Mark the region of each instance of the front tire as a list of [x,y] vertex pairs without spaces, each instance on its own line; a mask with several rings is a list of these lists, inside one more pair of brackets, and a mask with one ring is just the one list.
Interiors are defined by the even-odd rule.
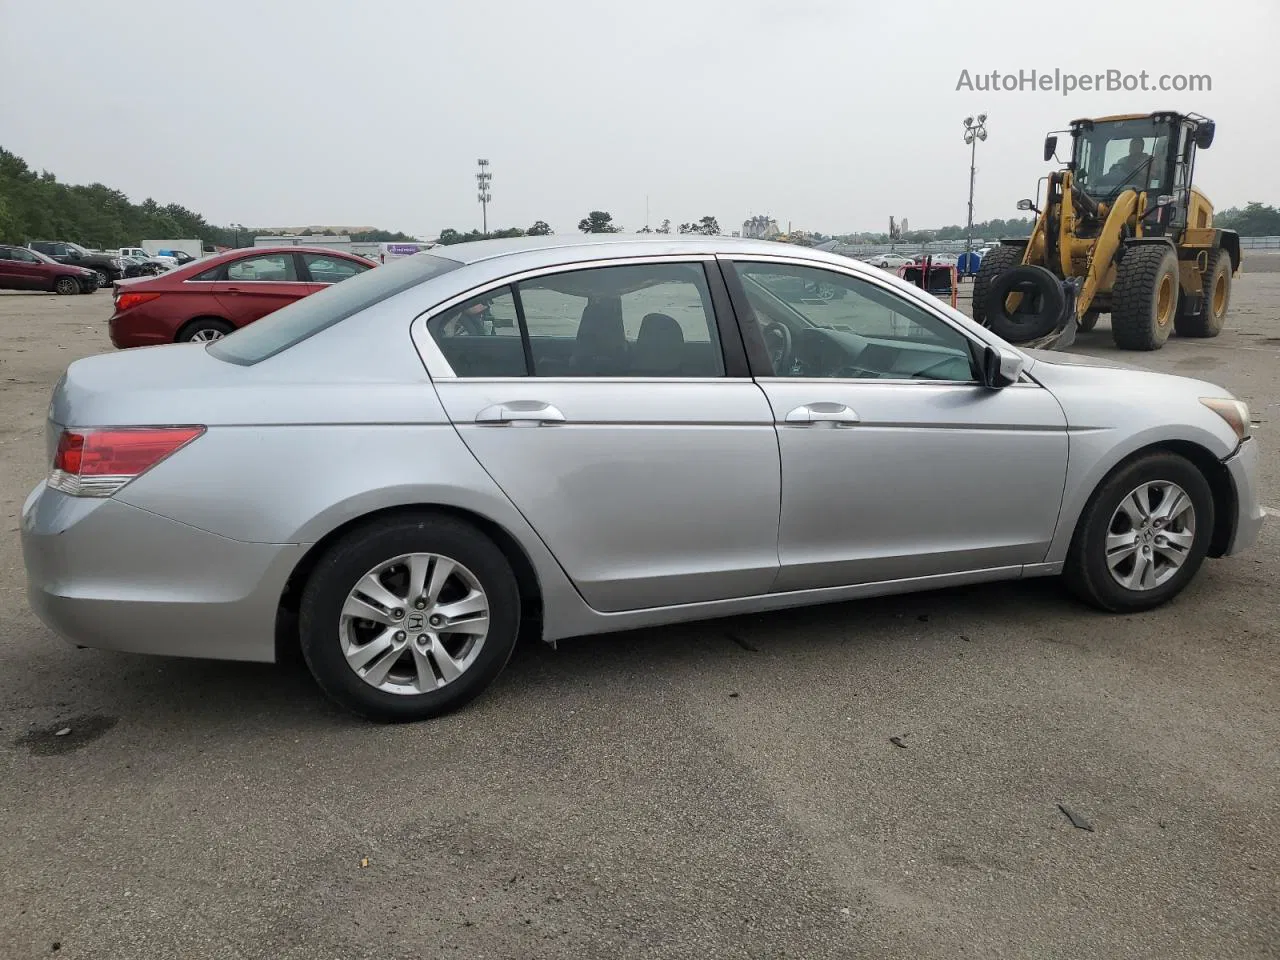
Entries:
[[1111,315],[1113,341],[1120,349],[1146,351],[1158,350],[1164,345],[1173,330],[1179,297],[1178,257],[1172,247],[1162,243],[1134,246],[1126,249],[1117,267]]
[[973,319],[980,324],[988,325],[987,299],[992,282],[1001,274],[1021,264],[1024,251],[1018,247],[1002,245],[994,248],[985,256],[980,259],[979,268],[975,276],[972,294],[972,309]]
[[1159,607],[1182,591],[1196,573],[1206,555],[1214,524],[1214,502],[1209,485],[1201,471],[1185,458],[1171,453],[1153,453],[1141,457],[1117,469],[1094,493],[1079,520],[1064,570],[1066,585],[1078,598],[1100,609],[1121,614]]
[[71,295],[77,295],[81,293],[81,288],[80,283],[74,276],[62,276],[57,279],[54,285],[54,290],[56,294],[64,296]]
[[477,529],[457,519],[425,513],[376,521],[345,536],[323,555],[311,575],[301,597],[299,624],[302,654],[318,684],[329,697],[353,713],[375,720],[395,722],[416,721],[454,711],[480,695],[506,666],[514,649],[520,622],[520,597],[514,573],[500,549]]

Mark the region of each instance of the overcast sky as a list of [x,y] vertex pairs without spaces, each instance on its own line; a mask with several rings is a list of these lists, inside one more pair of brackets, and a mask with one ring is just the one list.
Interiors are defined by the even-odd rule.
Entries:
[[[1043,135],[1077,116],[1169,109],[1200,111],[1218,121],[1217,141],[1197,162],[1197,180],[1219,209],[1255,199],[1280,203],[1277,49],[1280,2],[1240,0],[1224,5],[1195,0],[1075,0],[1071,3],[818,0],[305,0],[226,0],[201,4],[182,0],[0,0],[0,145],[69,182],[101,181],[131,196],[184,204],[221,225],[367,224],[432,237],[443,227],[480,227],[473,177],[477,157],[492,161],[491,228],[547,220],[557,232],[570,231],[589,209],[607,209],[628,231],[643,226],[648,199],[652,224],[715,215],[727,233],[750,214],[769,213],[785,226],[833,232],[886,228],[891,213],[918,228],[965,222],[969,159],[961,122],[967,114],[987,111],[989,138],[979,145],[975,219],[1016,216],[1015,204],[1050,167],[1039,159]],[[1055,70],[1082,74],[1110,70],[1211,74],[1211,93],[956,92],[961,72]]]

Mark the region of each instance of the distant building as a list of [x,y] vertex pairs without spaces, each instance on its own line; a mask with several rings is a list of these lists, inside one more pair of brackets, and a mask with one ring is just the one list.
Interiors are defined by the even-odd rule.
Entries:
[[743,224],[741,232],[741,237],[757,239],[774,239],[782,234],[775,219],[773,219],[765,215],[759,215],[748,218]]
[[302,246],[319,247],[339,250],[352,253],[352,242],[350,236],[339,236],[319,234],[308,235],[258,236],[254,238],[254,246],[258,247],[293,246]]

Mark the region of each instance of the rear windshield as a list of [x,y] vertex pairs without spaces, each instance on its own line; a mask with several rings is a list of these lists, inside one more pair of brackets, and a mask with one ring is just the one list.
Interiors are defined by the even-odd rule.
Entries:
[[243,365],[255,364],[285,350],[365,309],[428,280],[463,266],[460,262],[422,252],[364,272],[294,302],[210,344],[207,352],[222,360]]

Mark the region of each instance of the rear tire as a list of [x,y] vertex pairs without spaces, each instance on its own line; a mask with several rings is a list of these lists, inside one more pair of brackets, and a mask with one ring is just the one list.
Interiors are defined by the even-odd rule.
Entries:
[[[1175,597],[1195,575],[1206,554],[1214,525],[1214,502],[1209,484],[1197,467],[1183,457],[1169,453],[1151,453],[1120,467],[1099,486],[1086,506],[1078,522],[1063,572],[1067,588],[1081,600],[1102,610],[1119,613],[1138,612],[1156,607]],[[1161,509],[1176,503],[1174,491],[1181,491],[1191,505],[1171,520],[1156,524]],[[1153,500],[1152,521],[1146,528],[1128,519],[1138,506],[1150,506]],[[1136,588],[1119,582],[1147,571],[1138,563],[1151,564],[1151,581]],[[1172,536],[1185,546],[1174,557]],[[1129,498],[1140,491],[1146,491],[1134,506]],[[1122,503],[1133,506],[1128,512]]]
[[1111,319],[1113,341],[1119,349],[1145,351],[1159,350],[1173,331],[1179,292],[1178,264],[1175,251],[1165,243],[1127,247],[1119,263],[1114,286]]
[[975,276],[972,297],[972,309],[973,319],[980,324],[987,325],[987,297],[992,281],[1007,270],[1017,266],[1022,262],[1023,250],[1018,247],[1002,245],[994,248],[984,257],[980,259],[979,268]]
[[[299,632],[303,657],[321,689],[342,707],[370,719],[394,722],[416,721],[452,712],[479,696],[504,669],[515,647],[520,623],[520,596],[515,576],[501,549],[470,524],[448,517],[426,513],[378,520],[352,531],[327,550],[315,567],[300,597]],[[487,611],[487,624],[482,637],[473,628],[455,634],[435,624],[438,610],[460,609],[459,595]],[[359,616],[378,595],[402,604],[381,621],[366,621]],[[458,573],[431,597],[436,578],[434,562],[446,558]],[[435,557],[423,578],[423,594],[412,589],[409,563]],[[369,577],[382,570],[381,579],[370,586]],[[390,593],[381,595],[378,583]]]
[[1101,313],[1096,310],[1089,310],[1077,323],[1077,329],[1082,332],[1089,332],[1095,327]]
[[1209,338],[1218,336],[1222,329],[1230,301],[1232,274],[1232,260],[1226,250],[1219,249],[1210,253],[1205,271],[1200,314],[1187,316],[1180,314],[1175,321],[1176,334],[1182,337]]
[[56,281],[54,285],[54,292],[61,296],[72,295],[77,295],[81,293],[82,289],[79,281],[74,276],[61,276]]
[[211,318],[199,318],[190,322],[183,327],[175,338],[175,342],[206,342],[219,339],[233,332],[233,326],[228,322]]

